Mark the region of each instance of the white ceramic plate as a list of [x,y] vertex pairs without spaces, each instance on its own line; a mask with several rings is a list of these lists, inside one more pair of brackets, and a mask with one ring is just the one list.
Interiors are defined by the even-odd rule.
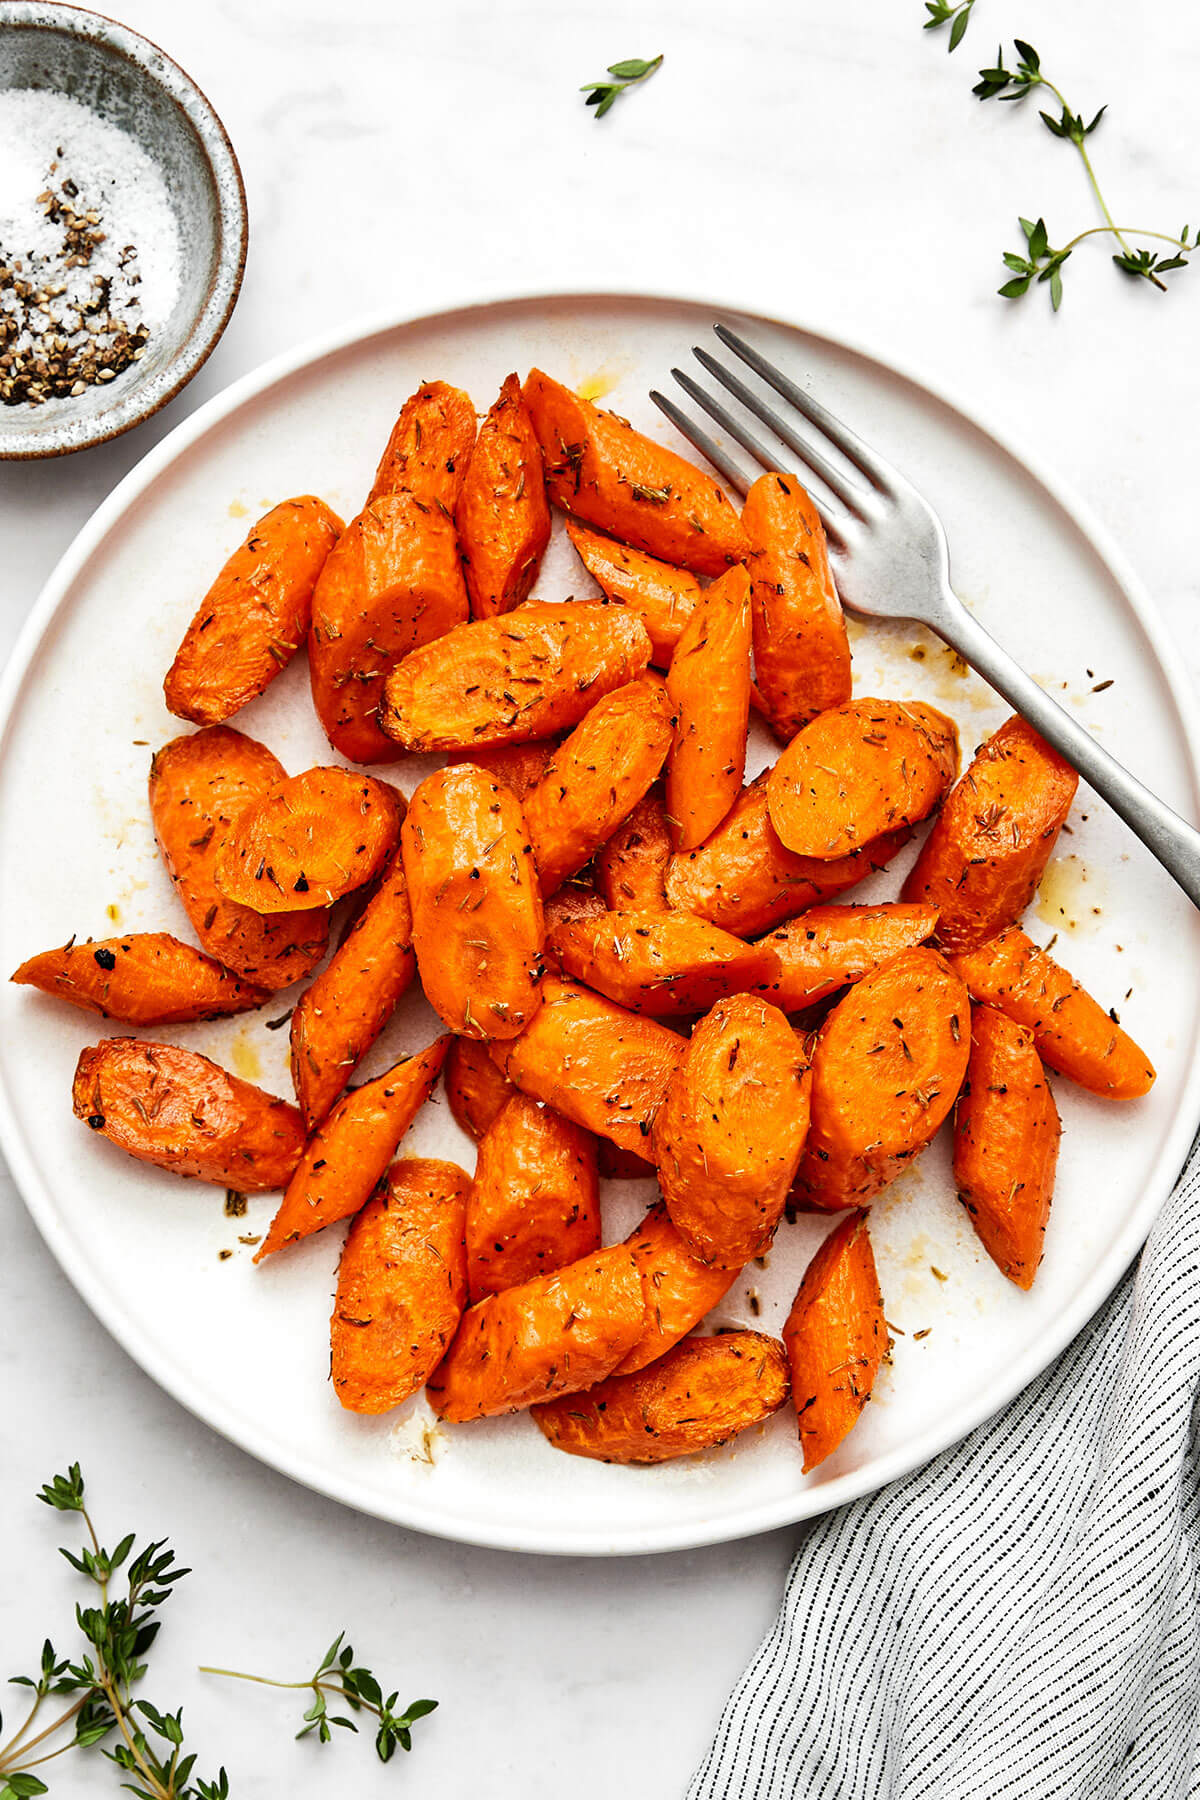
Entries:
[[[609,1554],[677,1548],[726,1539],[808,1516],[882,1485],[957,1440],[1005,1402],[1067,1343],[1127,1266],[1181,1164],[1200,1105],[1200,928],[1188,904],[1116,820],[1083,792],[1030,925],[1143,1042],[1161,1071],[1152,1095],[1133,1106],[1106,1105],[1057,1082],[1065,1135],[1045,1261],[1033,1294],[1018,1293],[981,1253],[951,1187],[947,1144],[940,1140],[872,1209],[872,1230],[896,1350],[864,1419],[834,1458],[804,1479],[790,1411],[726,1449],[651,1471],[608,1467],[560,1455],[524,1417],[428,1433],[423,1401],[380,1421],[342,1413],[328,1385],[327,1318],[342,1233],[332,1230],[255,1270],[250,1242],[264,1230],[274,1197],[252,1199],[244,1218],[226,1217],[224,1193],[136,1165],[71,1117],[70,1082],[79,1047],[105,1034],[101,1023],[22,989],[0,988],[0,1122],[6,1154],[46,1240],[86,1300],[146,1371],[217,1430],[295,1478],[367,1512],[452,1538],[523,1550]],[[538,362],[572,384],[588,383],[637,424],[666,433],[645,395],[722,314],[685,302],[632,298],[544,298],[487,305],[355,334],[265,369],[211,402],[151,453],[95,515],[50,582],[6,673],[0,710],[0,969],[74,934],[184,926],[149,832],[145,787],[150,750],[180,730],[163,708],[160,681],[200,594],[254,516],[289,493],[316,490],[348,517],[357,509],[398,406],[423,377],[446,377],[488,405],[506,372]],[[958,589],[1010,648],[1170,803],[1192,812],[1198,787],[1194,712],[1170,650],[1137,587],[1089,522],[1016,455],[942,398],[881,362],[823,336],[741,315],[743,328],[912,476],[946,520]],[[991,693],[920,632],[854,629],[856,692],[929,698],[959,719],[966,754],[1004,715]],[[826,1221],[807,1219],[782,1230],[767,1267],[737,1281],[715,1318],[777,1331]],[[330,757],[309,703],[303,658],[235,722],[269,743],[293,771]],[[262,1016],[186,1028],[174,1035],[285,1094],[287,1032],[265,1029],[291,1002],[285,995]],[[370,1074],[434,1035],[434,1019],[412,996],[365,1067]],[[474,1162],[443,1101],[425,1110],[404,1149]],[[538,591],[555,595],[593,591],[567,543],[555,539]],[[613,1185],[605,1195],[606,1237],[622,1236],[651,1197],[643,1184]],[[853,898],[893,896],[911,852]],[[398,776],[410,790],[424,769],[415,763]]]

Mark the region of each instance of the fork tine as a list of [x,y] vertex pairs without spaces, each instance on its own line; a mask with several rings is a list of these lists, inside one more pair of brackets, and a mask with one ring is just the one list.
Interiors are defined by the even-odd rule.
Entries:
[[[747,449],[764,470],[769,472],[777,470],[782,460],[777,453],[765,445],[737,418],[682,370],[673,367],[672,374],[687,394],[725,430]],[[845,522],[846,515],[843,509],[820,493],[813,491],[811,496],[824,522],[832,528],[836,528],[839,521]]]
[[906,485],[899,473],[822,405],[794,383],[750,345],[721,323],[715,323],[713,329],[720,340],[817,428],[877,487],[884,492],[901,489]]
[[657,390],[651,390],[649,397],[675,427],[709,462],[735,491],[744,498],[750,485],[744,472],[716,442],[666,396]]
[[771,430],[806,466],[820,477],[832,493],[848,508],[863,515],[867,495],[813,445],[795,431],[780,414],[723,365],[699,346],[693,346],[693,353],[704,368],[749,411]]

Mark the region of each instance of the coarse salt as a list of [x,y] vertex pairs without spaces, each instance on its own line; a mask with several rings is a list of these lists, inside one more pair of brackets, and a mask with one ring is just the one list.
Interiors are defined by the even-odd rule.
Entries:
[[76,100],[47,89],[0,90],[0,396],[9,404],[53,398],[68,391],[63,371],[76,381],[69,391],[77,394],[94,381],[107,382],[142,354],[147,340],[168,320],[181,288],[181,249],[178,221],[159,167],[135,139]]

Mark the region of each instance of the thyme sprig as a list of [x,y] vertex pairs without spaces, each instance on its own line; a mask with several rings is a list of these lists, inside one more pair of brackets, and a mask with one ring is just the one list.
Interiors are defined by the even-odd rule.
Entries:
[[[76,1606],[75,1620],[85,1645],[74,1656],[60,1656],[50,1638],[44,1641],[36,1674],[11,1676],[10,1684],[30,1690],[31,1700],[23,1720],[6,1740],[0,1717],[0,1800],[34,1800],[50,1791],[38,1771],[67,1752],[97,1747],[127,1777],[120,1785],[139,1800],[229,1800],[230,1786],[224,1767],[210,1780],[193,1776],[196,1754],[185,1751],[181,1709],[163,1712],[137,1692],[147,1673],[147,1657],[160,1629],[159,1611],[189,1570],[178,1566],[166,1539],[151,1541],[139,1550],[130,1532],[110,1551],[102,1546],[85,1503],[85,1486],[78,1463],[43,1486],[37,1498],[58,1512],[79,1514],[88,1537],[77,1553],[64,1547],[60,1554],[96,1588],[96,1604]],[[330,1701],[373,1718],[378,1759],[388,1763],[397,1747],[409,1752],[413,1724],[436,1708],[437,1701],[418,1699],[397,1713],[397,1692],[386,1698],[372,1670],[357,1663],[341,1631],[313,1675],[303,1682],[283,1683],[236,1671],[208,1668],[203,1671],[273,1686],[310,1689],[313,1697],[297,1737],[315,1732],[320,1743],[331,1742],[333,1725],[357,1731],[354,1719],[330,1711]]]
[[400,1715],[396,1713],[397,1691],[384,1698],[379,1681],[368,1667],[355,1665],[353,1647],[345,1643],[344,1630],[334,1639],[313,1676],[301,1681],[278,1681],[246,1672],[203,1665],[200,1672],[286,1689],[311,1690],[314,1699],[302,1716],[305,1722],[295,1736],[300,1739],[315,1731],[321,1744],[330,1742],[332,1725],[357,1732],[359,1726],[349,1717],[329,1713],[329,1700],[344,1702],[352,1711],[369,1713],[376,1721],[375,1746],[380,1762],[389,1762],[397,1746],[407,1752],[412,1749],[411,1728],[421,1718],[435,1710],[439,1702],[428,1699],[412,1700]]
[[[1059,247],[1051,245],[1044,219],[1020,221],[1025,240],[1023,252],[1006,252],[1002,258],[1012,277],[997,290],[1003,298],[1016,299],[1024,295],[1033,283],[1048,283],[1052,308],[1057,311],[1062,299],[1062,268],[1076,247],[1089,238],[1107,236],[1120,246],[1111,258],[1116,266],[1131,277],[1148,280],[1157,290],[1168,291],[1163,275],[1186,267],[1200,237],[1200,228],[1183,227],[1178,236],[1140,228],[1118,225],[1104,197],[1086,142],[1096,132],[1108,108],[1103,106],[1088,120],[1070,106],[1059,87],[1043,73],[1038,52],[1025,40],[1015,39],[1016,68],[1007,68],[1001,47],[995,65],[981,70],[972,91],[981,100],[1021,101],[1042,88],[1056,100],[1058,111],[1041,110],[1039,116],[1049,133],[1076,148],[1104,223],[1080,231]],[[1131,238],[1149,238],[1170,248],[1159,252],[1130,242]]]
[[950,22],[948,50],[951,54],[962,41],[968,27],[975,0],[959,0],[956,5],[953,0],[925,0],[925,9],[930,16],[924,23],[924,30],[935,30]]
[[596,108],[595,118],[599,119],[609,111],[617,99],[630,88],[650,78],[662,64],[664,57],[660,54],[649,60],[627,59],[608,66],[607,75],[613,79],[586,83],[579,89],[588,95],[585,105]]
[[[183,1751],[182,1710],[166,1714],[133,1693],[147,1672],[146,1656],[161,1626],[157,1613],[189,1570],[178,1567],[166,1540],[152,1541],[135,1554],[135,1534],[127,1534],[111,1552],[102,1547],[86,1505],[84,1483],[78,1463],[43,1486],[37,1498],[58,1512],[79,1514],[89,1538],[77,1554],[64,1548],[60,1554],[97,1589],[97,1604],[76,1606],[76,1624],[88,1648],[74,1659],[59,1656],[50,1638],[44,1641],[38,1673],[9,1679],[32,1692],[31,1706],[14,1735],[0,1743],[0,1800],[29,1800],[50,1790],[34,1771],[71,1750],[85,1749],[116,1737],[102,1752],[129,1778],[121,1785],[141,1800],[227,1800],[230,1788],[223,1768],[213,1780],[191,1779],[196,1757]],[[47,1722],[44,1709],[55,1700],[64,1702]],[[113,1592],[118,1579],[125,1591]]]

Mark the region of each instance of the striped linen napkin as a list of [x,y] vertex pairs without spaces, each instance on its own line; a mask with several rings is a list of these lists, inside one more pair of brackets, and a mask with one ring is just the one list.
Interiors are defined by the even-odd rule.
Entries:
[[1171,1800],[1200,1797],[1200,1446],[1192,1412],[1200,1387],[1200,1138],[1135,1267],[1061,1358],[992,1421],[906,1479],[812,1523],[794,1559],[777,1622],[733,1692],[688,1800]]

